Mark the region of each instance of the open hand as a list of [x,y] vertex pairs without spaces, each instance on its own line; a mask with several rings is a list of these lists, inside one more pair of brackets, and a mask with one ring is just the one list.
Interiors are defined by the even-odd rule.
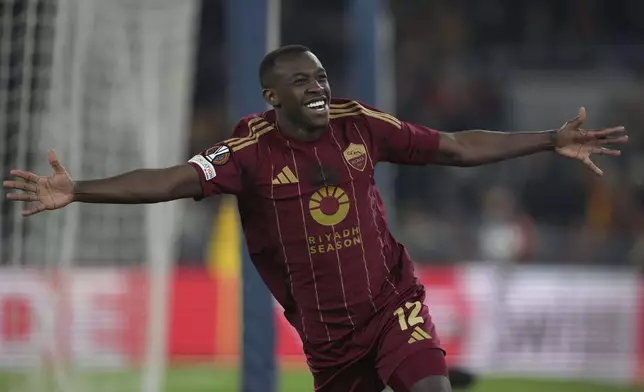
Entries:
[[584,108],[580,108],[578,116],[574,119],[567,122],[557,131],[555,139],[555,151],[559,154],[563,156],[579,160],[587,166],[595,173],[600,176],[603,175],[602,170],[594,164],[590,158],[592,154],[616,156],[621,155],[621,151],[604,147],[613,144],[623,144],[628,142],[628,136],[624,135],[625,130],[622,126],[610,128],[594,130],[588,130],[580,128],[586,119],[586,112]]
[[54,173],[49,177],[39,176],[33,173],[20,170],[11,170],[10,175],[25,181],[3,181],[3,188],[20,190],[21,192],[7,194],[7,199],[15,201],[24,201],[37,203],[34,207],[22,211],[22,216],[30,216],[46,210],[53,210],[61,208],[69,204],[73,201],[73,181],[58,160],[53,150],[48,150],[48,159]]

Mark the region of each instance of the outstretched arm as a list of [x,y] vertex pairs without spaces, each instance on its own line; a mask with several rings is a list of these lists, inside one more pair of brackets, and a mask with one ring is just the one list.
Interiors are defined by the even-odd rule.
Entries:
[[39,176],[33,173],[20,170],[12,170],[9,174],[23,181],[4,181],[3,186],[8,189],[14,189],[21,192],[7,194],[8,199],[18,201],[36,202],[34,206],[23,211],[23,216],[29,216],[47,210],[54,210],[64,207],[74,201],[92,203],[132,204],[155,203],[190,197],[197,198],[202,196],[202,189],[198,172],[188,164],[180,165],[163,169],[140,169],[109,178],[87,181],[80,181],[74,182],[59,161],[53,151],[49,151],[48,156],[53,173],[50,177]]
[[163,202],[185,198],[193,198],[197,200],[217,194],[239,194],[244,191],[245,159],[255,159],[257,154],[249,147],[256,146],[256,136],[248,137],[251,132],[247,119],[243,119],[236,125],[232,139],[228,140],[229,144],[219,143],[192,157],[187,163],[162,169],[139,169],[109,178],[86,181],[73,181],[52,150],[48,151],[48,159],[53,171],[52,176],[46,177],[20,170],[13,170],[9,173],[17,180],[3,181],[3,187],[18,191],[7,195],[7,200],[33,202],[33,206],[23,211],[25,217],[47,210],[59,209],[73,202],[123,204],[145,204]]
[[477,130],[460,132],[451,134],[445,133],[440,134],[439,148],[434,161],[437,164],[457,166],[474,166],[491,163],[544,151],[554,150],[561,155],[581,161],[597,174],[602,176],[602,172],[590,159],[591,154],[619,156],[621,151],[604,148],[609,144],[620,144],[628,142],[628,136],[621,135],[624,131],[624,127],[617,127],[598,130],[586,130],[580,128],[586,117],[585,109],[581,108],[577,117],[567,122],[559,129],[546,131],[510,133]]
[[555,146],[556,130],[547,131],[510,133],[482,130],[471,130],[453,133],[441,132],[439,146],[435,159],[435,164],[454,166],[474,166],[491,163],[544,151],[553,150]]
[[200,197],[202,192],[198,174],[188,163],[161,169],[139,169],[113,177],[95,180],[74,182],[73,193],[73,201],[89,203],[132,204],[154,203],[186,198],[193,198]]

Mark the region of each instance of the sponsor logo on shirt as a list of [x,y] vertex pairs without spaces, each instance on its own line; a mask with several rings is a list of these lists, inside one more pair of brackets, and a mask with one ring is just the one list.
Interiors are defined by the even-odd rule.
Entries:
[[363,171],[366,166],[367,158],[367,154],[365,146],[361,144],[357,144],[351,143],[344,152],[343,154],[347,162],[356,170]]
[[[309,210],[312,218],[318,223],[323,226],[330,227],[336,226],[344,221],[349,213],[350,207],[349,197],[343,189],[339,187],[329,185],[321,188],[313,194],[309,200]],[[340,229],[334,229],[328,232],[313,236],[308,236],[309,253],[313,255],[336,251],[362,244],[361,232],[359,226]]]
[[216,177],[216,172],[214,166],[205,158],[201,155],[197,155],[193,157],[188,161],[198,165],[204,173],[206,181],[211,180]]
[[319,255],[331,252],[338,251],[362,244],[361,232],[359,227],[356,226],[340,230],[336,230],[314,236],[309,236],[308,239],[309,251],[311,255]]
[[216,146],[211,148],[205,152],[205,156],[208,161],[215,165],[220,166],[226,164],[229,160],[231,155],[231,151],[229,147],[225,145]]
[[342,222],[346,217],[350,209],[349,198],[346,193],[342,188],[334,186],[324,186],[312,195],[309,201],[309,210],[312,217],[316,222],[324,226],[333,226]]

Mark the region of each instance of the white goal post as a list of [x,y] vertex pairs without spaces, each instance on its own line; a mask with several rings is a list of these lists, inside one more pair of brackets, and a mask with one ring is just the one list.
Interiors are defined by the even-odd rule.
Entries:
[[[23,168],[45,176],[50,174],[46,150],[53,147],[72,177],[78,179],[100,178],[143,167],[166,167],[184,161],[187,155],[188,125],[199,0],[0,0],[0,169],[5,177],[11,168]],[[34,279],[40,282],[46,295],[29,301],[47,301],[30,307],[54,311],[33,314],[34,325],[27,344],[0,341],[0,373],[19,370],[28,372],[28,376],[16,378],[9,388],[26,392],[52,390],[49,382],[56,382],[60,390],[138,390],[152,392],[161,391],[164,374],[167,294],[167,280],[175,255],[178,202],[148,206],[72,205],[60,211],[44,213],[28,219],[20,216],[21,205],[6,202],[3,197],[0,208],[0,280]],[[83,290],[117,290],[106,283],[124,269],[144,269],[148,291],[146,306],[147,320],[142,358],[136,364],[116,349],[96,348],[79,337],[94,323],[109,322],[97,316],[92,319],[79,318],[62,311],[63,303],[67,312],[83,308]],[[135,387],[99,382],[82,375],[78,369],[133,366],[141,368]],[[61,344],[59,325],[67,325],[61,333],[67,336],[67,346]],[[11,294],[0,289],[0,301]],[[60,318],[68,316],[73,320],[68,325]]]

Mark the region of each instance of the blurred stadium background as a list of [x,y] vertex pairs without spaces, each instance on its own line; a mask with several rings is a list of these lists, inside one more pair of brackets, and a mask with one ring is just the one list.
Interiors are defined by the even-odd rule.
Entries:
[[[644,159],[641,130],[644,126],[644,2],[624,0],[404,0],[326,0],[321,2],[277,0],[0,0],[0,169],[4,177],[15,166],[47,175],[46,148],[55,148],[72,176],[83,179],[112,175],[135,168],[174,165],[227,136],[239,115],[263,110],[255,68],[264,53],[280,44],[301,43],[313,48],[329,71],[335,96],[352,96],[409,120],[447,131],[467,129],[528,130],[557,127],[585,105],[591,127],[623,124],[631,131],[631,144],[621,159],[597,159],[607,175],[597,179],[580,165],[546,154],[478,168],[381,167],[378,176],[396,236],[409,247],[452,364],[482,375],[473,391],[642,391],[644,381]],[[77,206],[23,220],[17,205],[0,201],[0,392],[60,391],[87,392],[312,391],[299,341],[248,266],[233,199],[222,197],[199,202],[184,201],[155,206]]]

